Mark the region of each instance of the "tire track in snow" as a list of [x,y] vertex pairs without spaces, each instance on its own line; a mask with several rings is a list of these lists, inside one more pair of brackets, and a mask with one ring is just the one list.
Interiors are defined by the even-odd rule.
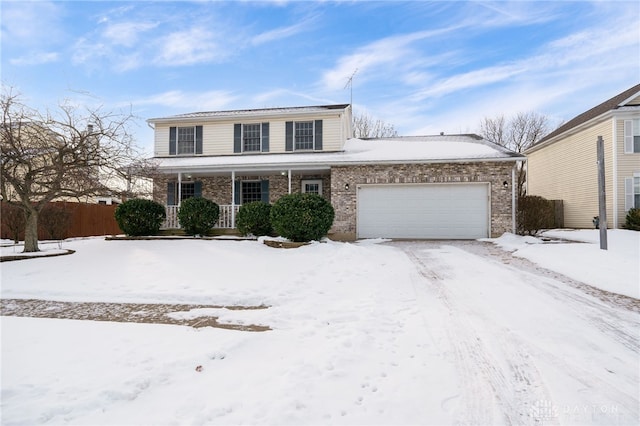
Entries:
[[[500,421],[512,424],[551,424],[548,419],[535,417],[533,404],[537,401],[550,401],[550,394],[546,389],[541,375],[530,359],[526,345],[506,331],[501,332],[498,337],[501,342],[499,349],[507,364],[504,369],[492,355],[487,345],[473,329],[470,318],[464,316],[448,296],[438,265],[430,261],[429,266],[422,257],[417,256],[411,245],[401,244],[400,247],[417,267],[420,274],[429,285],[429,289],[434,293],[443,304],[449,314],[446,324],[446,333],[453,350],[456,364],[461,375],[461,386],[460,405],[462,409],[457,413],[456,424],[493,424]],[[443,406],[448,405],[452,397],[443,401]],[[502,411],[495,413],[496,405]]]
[[[575,314],[585,319],[588,323],[619,343],[635,352],[640,353],[640,341],[638,331],[640,327],[640,317],[634,316],[632,327],[625,327],[629,320],[630,312],[640,313],[640,301],[626,296],[622,296],[592,287],[555,272],[547,270],[526,259],[516,257],[490,243],[465,242],[456,246],[472,254],[480,256],[493,263],[518,272],[524,271],[536,274],[536,279],[528,279],[527,283],[564,302],[569,306],[576,306],[580,309],[574,309]],[[539,279],[540,273],[545,278]],[[559,285],[559,283],[566,284],[567,286]]]

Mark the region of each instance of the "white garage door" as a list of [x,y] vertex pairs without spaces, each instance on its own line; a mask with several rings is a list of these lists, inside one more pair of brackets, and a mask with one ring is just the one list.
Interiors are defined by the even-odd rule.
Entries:
[[473,239],[489,237],[489,184],[431,184],[391,185],[360,185],[357,190],[357,238],[414,238],[437,239]]

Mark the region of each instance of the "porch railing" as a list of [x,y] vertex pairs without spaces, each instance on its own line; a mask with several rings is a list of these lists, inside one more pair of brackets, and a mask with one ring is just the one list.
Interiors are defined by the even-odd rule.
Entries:
[[[231,229],[236,227],[234,221],[235,215],[231,213],[235,210],[236,215],[240,205],[231,206],[233,205],[220,205],[220,216],[214,228]],[[178,212],[178,206],[172,205],[170,206],[165,206],[166,212],[166,218],[160,229],[179,229],[180,227],[177,214]]]

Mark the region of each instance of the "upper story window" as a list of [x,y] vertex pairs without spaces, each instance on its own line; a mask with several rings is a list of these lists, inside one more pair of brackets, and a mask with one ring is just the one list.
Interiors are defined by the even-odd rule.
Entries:
[[640,153],[640,119],[635,119],[631,120],[624,120],[624,151],[626,154],[631,153]]
[[170,127],[169,150],[169,155],[187,155],[202,154],[203,126],[183,126],[181,127]]
[[195,127],[177,127],[177,154],[195,154]]
[[313,121],[306,121],[286,122],[285,127],[285,147],[286,151],[322,150],[323,142],[323,120],[315,120]]
[[242,136],[243,144],[243,152],[254,151],[261,151],[261,124],[244,124],[243,127],[243,138]]
[[257,123],[241,124],[239,123],[234,125],[234,153],[250,152],[252,153],[269,151],[269,122]]
[[308,121],[306,122],[295,122],[294,135],[294,140],[295,150],[314,150],[314,121]]

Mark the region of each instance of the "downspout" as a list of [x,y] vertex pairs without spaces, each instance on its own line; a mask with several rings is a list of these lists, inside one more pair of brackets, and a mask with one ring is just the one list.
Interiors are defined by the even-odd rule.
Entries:
[[292,176],[291,169],[288,169],[288,194],[291,194],[292,192]]
[[612,169],[612,180],[613,178],[612,187],[613,194],[612,201],[613,225],[613,229],[618,229],[618,177],[617,136],[617,118],[615,117],[613,118],[612,139]]

